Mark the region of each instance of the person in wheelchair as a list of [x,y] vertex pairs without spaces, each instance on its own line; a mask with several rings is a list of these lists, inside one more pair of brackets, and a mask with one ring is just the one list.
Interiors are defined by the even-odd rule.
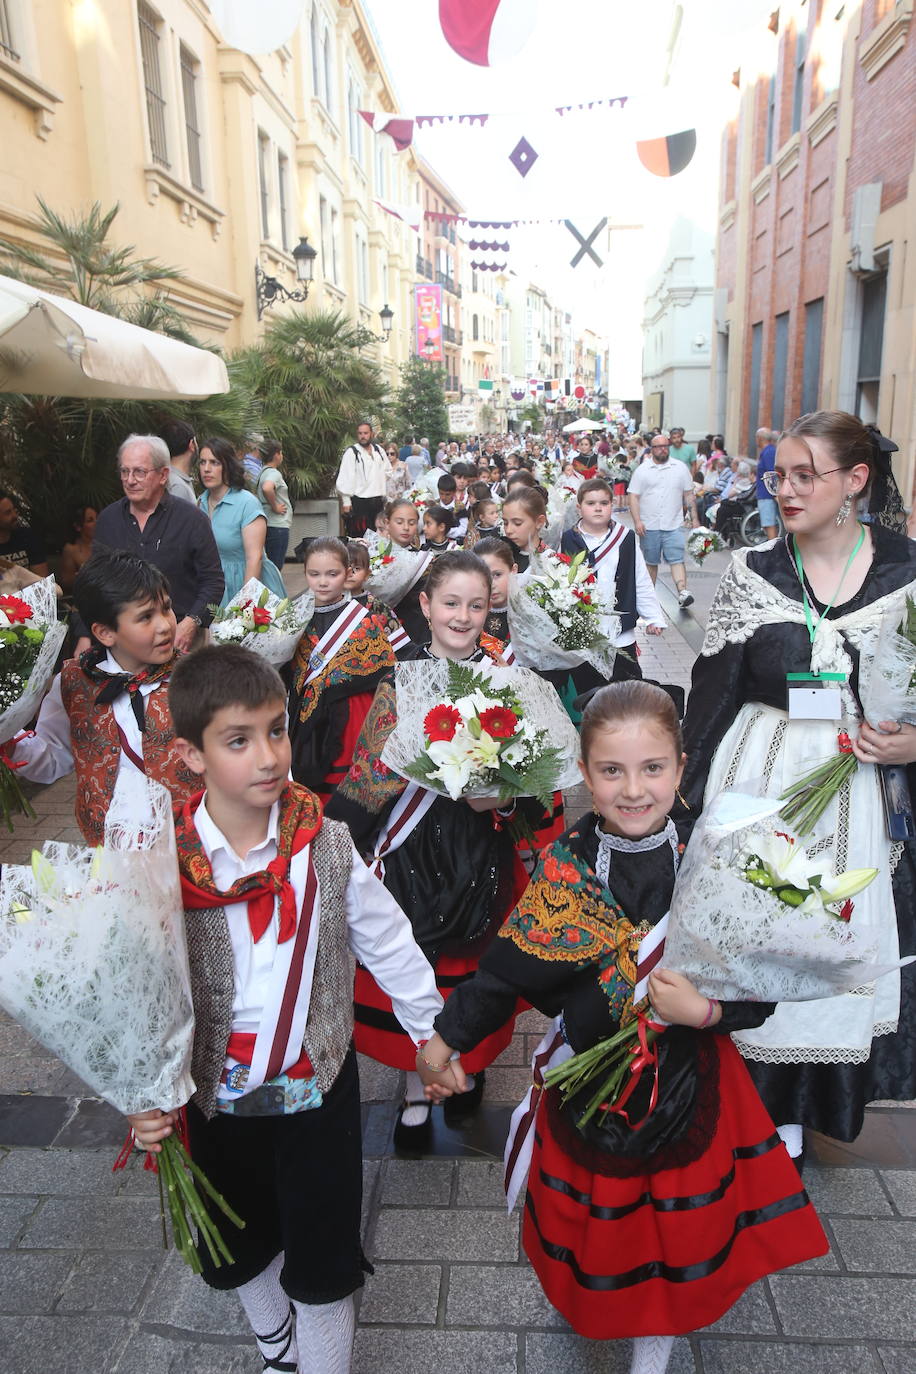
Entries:
[[724,490],[715,516],[714,527],[718,533],[732,545],[741,543],[741,523],[749,508],[756,502],[756,480],[750,461],[743,457],[734,462],[731,478]]

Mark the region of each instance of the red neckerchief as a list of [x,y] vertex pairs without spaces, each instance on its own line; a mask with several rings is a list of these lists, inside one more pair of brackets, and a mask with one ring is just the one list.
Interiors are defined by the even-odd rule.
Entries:
[[211,868],[193,819],[204,793],[200,791],[175,811],[175,826],[184,907],[199,910],[247,901],[250,930],[254,941],[259,940],[271,922],[275,899],[279,898],[279,942],[285,942],[296,932],[297,908],[294,888],[289,881],[290,860],[317,835],[322,823],[322,808],[314,794],[299,784],[289,783],[281,796],[277,838],[278,854],[264,869],[239,879],[225,893],[216,888]]

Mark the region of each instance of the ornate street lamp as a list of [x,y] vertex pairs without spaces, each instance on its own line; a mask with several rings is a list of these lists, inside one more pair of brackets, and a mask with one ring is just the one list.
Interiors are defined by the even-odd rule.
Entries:
[[265,273],[258,262],[255,271],[257,318],[261,319],[265,311],[276,301],[304,302],[308,298],[309,288],[313,280],[314,262],[318,255],[316,250],[309,244],[307,238],[302,237],[292,253],[295,263],[297,280],[303,285],[299,291],[290,291],[276,278]]

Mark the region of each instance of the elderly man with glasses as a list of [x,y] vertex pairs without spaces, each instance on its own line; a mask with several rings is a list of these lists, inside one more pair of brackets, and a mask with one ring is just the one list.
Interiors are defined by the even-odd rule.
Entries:
[[[130,435],[117,450],[117,465],[125,496],[101,510],[96,525],[95,546],[130,552],[159,568],[167,577],[177,621],[176,650],[181,653],[189,652],[200,629],[210,624],[212,616],[207,606],[219,604],[226,585],[216,544],[208,518],[194,505],[169,495],[170,454],[167,444],[156,435]],[[88,647],[89,639],[81,639],[76,650]]]
[[638,466],[629,482],[628,495],[631,514],[651,579],[655,583],[661,557],[670,567],[680,606],[686,609],[695,599],[687,589],[685,561],[684,511],[688,512],[693,528],[698,526],[694,484],[689,470],[683,463],[670,461],[670,446],[667,434],[657,434],[650,440],[650,460]]

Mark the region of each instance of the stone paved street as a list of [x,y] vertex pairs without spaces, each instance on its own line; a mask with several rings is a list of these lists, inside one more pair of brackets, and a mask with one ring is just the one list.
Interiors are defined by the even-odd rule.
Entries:
[[[42,1047],[0,1013],[0,1372],[8,1374],[255,1374],[261,1364],[234,1296],[214,1294],[162,1249],[156,1181],[135,1158],[124,1173],[110,1170],[124,1123]],[[519,1246],[520,1214],[506,1215],[500,1156],[510,1111],[528,1084],[528,1063],[544,1022],[531,1011],[520,1018],[513,1042],[488,1073],[487,1098],[476,1120],[448,1130],[436,1109],[434,1156],[422,1161],[394,1158],[390,1137],[401,1080],[399,1073],[362,1060],[365,1248],[376,1268],[361,1297],[354,1369],[360,1374],[426,1374],[437,1367],[460,1374],[626,1374],[630,1343],[588,1343],[574,1335],[546,1302]],[[916,1110],[888,1103],[870,1108],[863,1136],[848,1146],[810,1135],[807,1184],[832,1243],[829,1256],[757,1284],[715,1327],[676,1342],[670,1374],[916,1374]],[[696,603],[685,615],[663,582],[662,599],[674,625],[660,640],[642,640],[644,674],[686,686],[724,555],[689,576]],[[39,838],[77,839],[72,819],[72,781],[65,780],[33,798],[39,817],[0,842],[0,862],[22,862]],[[568,797],[571,815],[586,805],[579,789]]]

